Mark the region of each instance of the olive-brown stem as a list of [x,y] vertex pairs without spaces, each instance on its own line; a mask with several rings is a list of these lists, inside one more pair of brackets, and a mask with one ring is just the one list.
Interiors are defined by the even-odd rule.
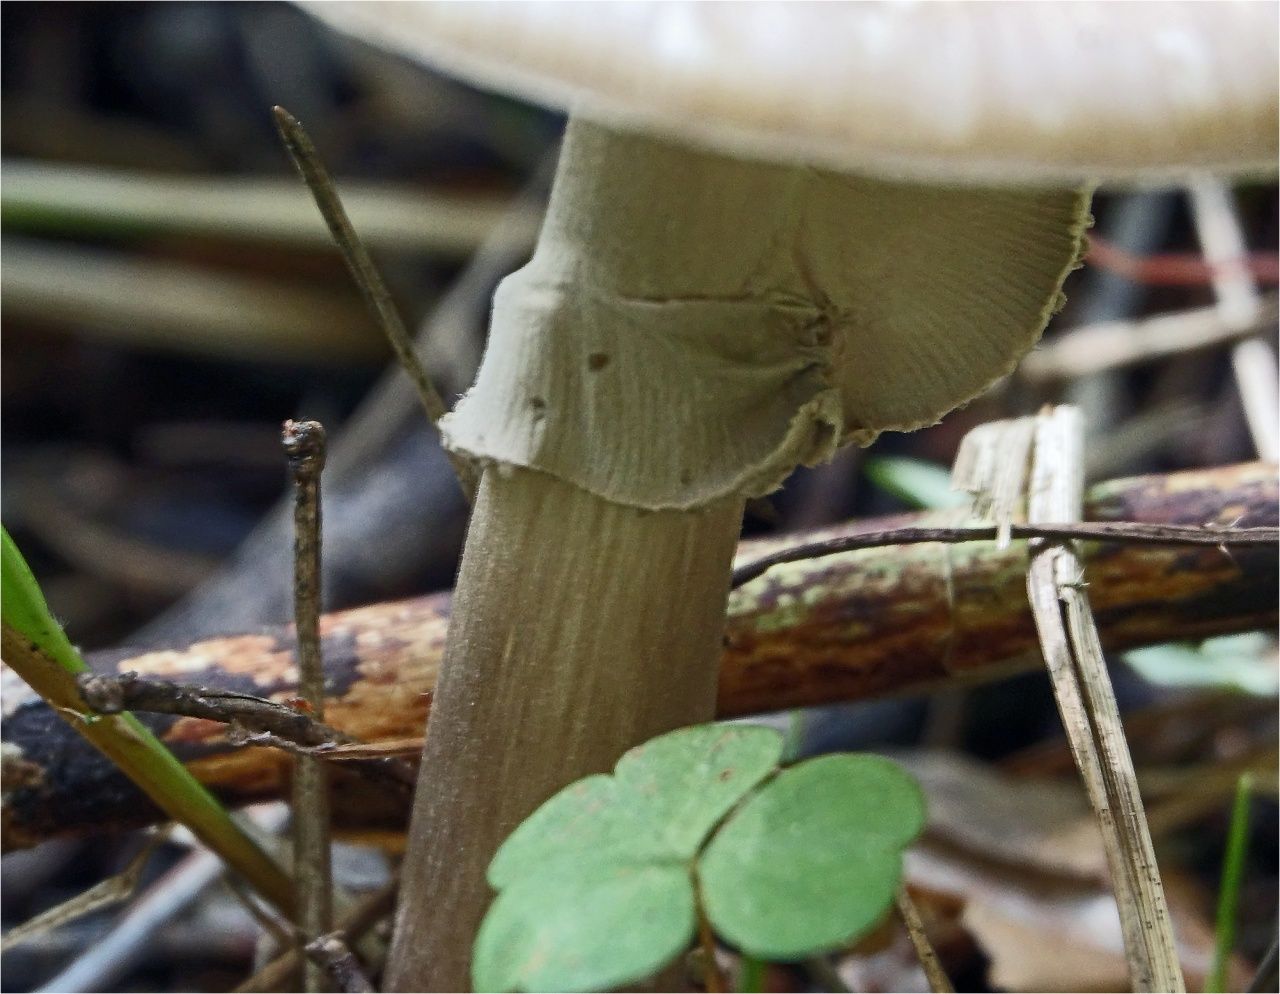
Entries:
[[[574,118],[567,128],[548,209],[532,260],[497,290],[486,354],[474,386],[440,426],[450,449],[488,465],[467,543],[440,684],[435,696],[403,876],[402,908],[387,971],[391,990],[459,990],[466,986],[472,941],[488,896],[482,874],[502,838],[556,789],[586,774],[607,770],[626,749],[664,731],[713,718],[716,664],[733,546],[745,498],[773,490],[795,467],[827,459],[842,441],[868,441],[879,429],[927,424],[1007,370],[1037,337],[1077,256],[1088,198],[1081,191],[935,191],[706,151]],[[909,243],[920,251],[898,252],[886,271],[886,246]]]
[[665,731],[713,719],[729,573],[744,503],[730,498],[703,510],[649,512],[609,502],[534,470],[486,469],[480,487],[455,596],[453,620],[423,759],[402,883],[400,910],[385,985],[387,990],[468,990],[470,951],[476,930],[491,896],[483,875],[496,848],[517,824],[557,789],[585,775],[607,771],[626,749]]

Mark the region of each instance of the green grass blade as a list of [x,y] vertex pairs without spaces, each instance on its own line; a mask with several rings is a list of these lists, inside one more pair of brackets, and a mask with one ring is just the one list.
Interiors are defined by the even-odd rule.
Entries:
[[864,473],[877,486],[913,507],[934,510],[964,506],[970,499],[968,495],[952,489],[950,472],[947,468],[908,457],[886,456],[868,457],[864,465]]
[[293,914],[293,885],[286,872],[241,829],[217,800],[189,772],[165,746],[131,714],[101,715],[90,710],[80,697],[76,677],[88,669],[50,612],[34,576],[6,530],[0,527],[0,610],[2,614],[0,652],[5,662],[80,733],[109,758],[170,817],[183,824],[285,914]]
[[1229,828],[1220,889],[1215,929],[1216,940],[1213,963],[1205,984],[1206,994],[1220,994],[1225,990],[1227,966],[1235,941],[1240,888],[1245,869],[1248,837],[1248,818],[1252,785],[1252,774],[1245,772],[1238,778]]

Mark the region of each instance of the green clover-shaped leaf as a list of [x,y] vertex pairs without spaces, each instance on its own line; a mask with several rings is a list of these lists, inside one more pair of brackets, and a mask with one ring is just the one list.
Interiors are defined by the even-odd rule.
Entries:
[[704,725],[669,733],[630,751],[618,762],[614,775],[591,776],[562,790],[531,815],[502,845],[488,869],[489,883],[501,893],[490,908],[475,943],[472,979],[477,990],[591,990],[621,985],[653,974],[690,942],[695,922],[691,864],[708,834],[732,807],[778,765],[783,738],[771,729],[749,726]]
[[698,864],[704,909],[716,933],[754,957],[772,960],[797,960],[844,946],[874,925],[890,906],[900,878],[903,848],[924,828],[924,801],[917,785],[893,763],[871,755],[833,755],[813,759],[784,771],[747,801],[710,841]]
[[[765,727],[706,725],[670,733],[627,753],[611,775],[590,776],[562,790],[534,813],[504,843],[489,866],[488,880],[499,893],[482,924],[474,949],[473,980],[477,991],[576,991],[611,988],[649,977],[690,944],[696,922],[695,863],[704,910],[716,931],[754,957],[779,960],[797,959],[843,946],[873,925],[890,906],[901,875],[902,850],[924,826],[924,802],[914,782],[894,764],[874,756],[827,756],[798,765],[760,786],[778,766],[783,744],[781,736]],[[739,809],[706,841],[735,805]]]

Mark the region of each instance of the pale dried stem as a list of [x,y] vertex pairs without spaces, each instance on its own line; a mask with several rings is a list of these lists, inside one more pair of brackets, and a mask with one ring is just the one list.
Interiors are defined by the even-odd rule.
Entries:
[[[1254,278],[1245,262],[1247,255],[1246,241],[1229,190],[1221,180],[1205,176],[1189,185],[1192,211],[1203,252],[1214,273],[1213,284],[1218,301],[1217,308],[1224,320],[1243,326],[1259,320],[1265,310]],[[1280,399],[1278,395],[1276,354],[1269,343],[1255,335],[1235,345],[1232,351],[1232,366],[1249,430],[1260,458],[1273,462],[1280,458]]]
[[[140,229],[191,237],[312,247],[327,245],[330,236],[314,207],[292,180],[262,177],[185,175],[11,158],[4,161],[3,206],[7,223],[36,230],[72,222],[133,233]],[[471,253],[503,223],[510,207],[505,200],[485,195],[453,195],[429,192],[413,186],[359,181],[347,184],[346,204],[367,241],[377,248],[461,256]],[[538,211],[526,211],[519,228],[508,228],[503,237],[514,247],[529,246],[537,233]]]
[[1277,318],[1277,299],[1272,295],[1261,301],[1256,316],[1244,321],[1224,313],[1220,307],[1193,308],[1130,321],[1109,321],[1077,328],[1057,337],[1026,357],[1019,369],[1020,376],[1033,382],[1048,382],[1072,379],[1235,343],[1254,337],[1273,328]]
[[[1033,557],[1026,581],[1045,657],[1070,745],[1100,826],[1118,907],[1135,991],[1181,991],[1185,989],[1172,928],[1136,778],[1084,586],[1082,565],[1068,543],[1043,543]],[[1032,522],[1078,520],[1083,510],[1082,428],[1078,410],[1059,408],[1038,418],[1027,514]]]
[[[212,851],[201,849],[186,857],[154,882],[111,927],[110,931],[41,988],[41,992],[99,991],[109,989],[140,957],[156,932],[170,923],[226,870],[226,864]],[[274,832],[283,824],[285,809],[283,805],[270,805],[251,820],[261,832]]]

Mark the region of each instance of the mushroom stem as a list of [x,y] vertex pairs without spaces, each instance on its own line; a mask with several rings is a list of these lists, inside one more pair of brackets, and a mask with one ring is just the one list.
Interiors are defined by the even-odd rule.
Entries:
[[484,880],[487,864],[505,836],[553,792],[581,776],[607,771],[627,748],[671,729],[712,719],[731,561],[740,528],[743,500],[730,497],[698,511],[646,511],[610,502],[541,472],[503,467],[484,471],[462,564],[442,675],[435,694],[402,879],[400,908],[385,990],[468,990],[471,944],[491,894]]
[[821,462],[844,441],[868,441],[882,428],[919,426],[982,390],[1036,340],[1076,255],[1086,199],[1075,191],[930,190],[791,165],[743,160],[577,119],[566,132],[546,219],[530,264],[504,280],[495,297],[489,344],[475,386],[440,426],[450,448],[488,466],[468,537],[441,678],[433,706],[404,870],[402,908],[387,972],[391,990],[464,989],[474,933],[489,897],[483,874],[501,839],[555,790],[584,775],[606,771],[628,748],[673,728],[710,719],[731,559],[745,499],[775,489],[797,464]]

